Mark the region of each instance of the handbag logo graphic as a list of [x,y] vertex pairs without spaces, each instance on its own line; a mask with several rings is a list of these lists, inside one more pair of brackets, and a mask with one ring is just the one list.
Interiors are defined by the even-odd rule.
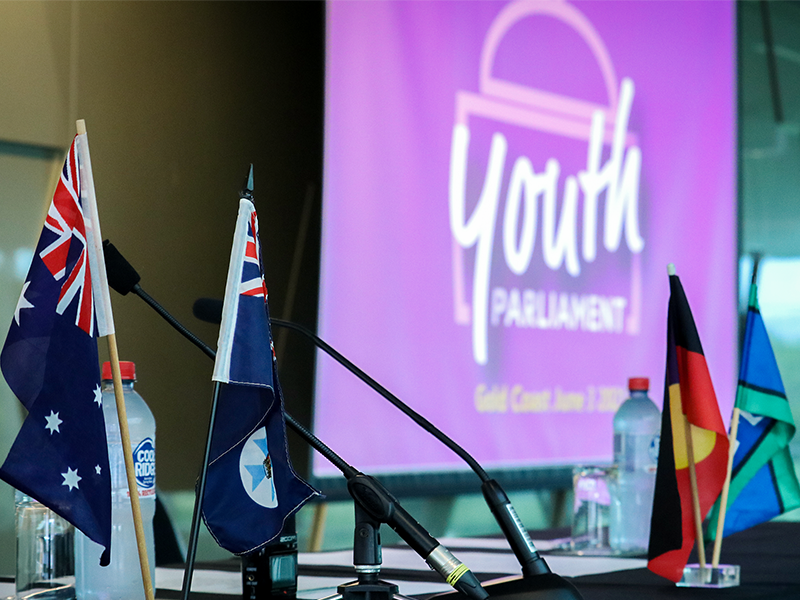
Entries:
[[[482,47],[479,82],[480,93],[458,90],[452,138],[449,180],[449,215],[453,246],[454,319],[460,325],[471,324],[473,358],[478,365],[487,365],[489,327],[498,325],[637,335],[641,305],[640,254],[646,244],[639,227],[639,194],[642,159],[636,135],[627,131],[635,93],[634,81],[625,77],[619,84],[608,51],[596,30],[582,13],[566,2],[537,0],[512,2],[501,11],[490,26]],[[527,18],[555,19],[570,27],[588,47],[602,75],[608,106],[494,77],[493,70],[499,44],[512,27]],[[602,253],[618,256],[624,239],[626,272],[630,273],[629,294],[597,293],[580,286],[565,290],[491,286],[494,277],[528,273],[537,248],[537,230],[540,234],[541,262],[550,272],[564,272],[578,283]],[[581,143],[581,169],[574,174],[562,173],[565,156],[553,156],[536,165],[525,153],[512,160],[506,135],[498,130],[502,126]],[[490,142],[480,189],[474,184],[474,154],[470,159],[471,121],[497,125]],[[473,257],[471,286],[466,280],[466,256]],[[502,250],[506,272],[500,274],[494,256]],[[508,164],[510,169],[504,206],[500,200]],[[469,211],[468,198],[478,197]],[[602,221],[602,249],[599,239]]]

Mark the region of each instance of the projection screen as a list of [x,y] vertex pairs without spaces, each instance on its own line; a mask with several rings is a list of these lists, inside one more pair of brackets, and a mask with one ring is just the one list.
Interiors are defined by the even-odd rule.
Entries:
[[[669,263],[674,263],[688,296],[726,423],[733,403],[736,357],[736,206],[735,13],[733,2],[493,2],[332,2],[327,3],[325,142],[319,335],[462,445],[488,469],[529,469],[546,466],[610,462],[613,414],[625,396],[629,376],[650,376],[652,397],[660,407],[664,391]],[[318,355],[313,430],[350,463],[371,474],[462,472],[467,467],[453,454],[331,359]],[[336,470],[317,454],[312,465],[315,477],[336,476]]]

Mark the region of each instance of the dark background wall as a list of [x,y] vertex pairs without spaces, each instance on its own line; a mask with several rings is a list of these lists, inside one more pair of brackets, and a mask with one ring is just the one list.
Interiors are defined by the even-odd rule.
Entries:
[[[240,189],[250,162],[255,168],[255,201],[259,213],[270,307],[274,317],[288,316],[311,327],[315,325],[319,250],[319,216],[322,149],[324,4],[320,2],[90,2],[46,3],[9,2],[0,7],[0,19],[8,30],[0,73],[4,90],[0,97],[0,139],[16,147],[51,147],[60,165],[80,117],[87,123],[103,236],[110,239],[142,275],[141,286],[211,346],[216,347],[217,327],[196,321],[190,309],[199,296],[223,297]],[[112,295],[120,357],[137,362],[137,387],[157,417],[157,483],[161,489],[192,489],[198,472],[208,426],[212,362],[177,334],[137,297]],[[301,421],[309,423],[313,354],[304,340],[277,336],[280,372],[288,410]],[[44,195],[3,200],[4,225],[14,226],[16,204],[36,202],[46,207],[53,188]],[[304,472],[308,450],[290,433],[291,453],[299,470]],[[296,245],[302,223],[308,224],[303,246]],[[16,301],[20,287],[7,292]],[[294,259],[302,249],[302,264]],[[293,261],[300,269],[292,276]]]
[[[192,302],[199,296],[223,297],[238,197],[249,163],[254,163],[255,200],[259,215],[270,306],[273,316],[287,315],[313,327],[315,320],[317,284],[319,202],[322,152],[323,4],[318,2],[80,3],[77,116],[87,120],[103,231],[141,273],[143,287],[214,348],[218,330],[191,317]],[[211,391],[211,361],[175,333],[139,299],[114,297],[121,357],[136,361],[140,380],[137,386],[157,417],[158,479],[162,489],[193,488],[207,431]],[[302,340],[292,339],[277,347],[288,411],[303,422],[309,419],[313,355]],[[307,197],[315,207],[296,290],[289,291],[290,272]],[[305,470],[306,447],[293,444],[292,455],[299,470]],[[295,306],[287,307],[287,298],[294,292]]]

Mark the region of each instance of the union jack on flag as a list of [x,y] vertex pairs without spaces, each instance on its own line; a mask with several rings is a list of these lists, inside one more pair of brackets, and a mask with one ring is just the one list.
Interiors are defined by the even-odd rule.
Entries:
[[59,281],[65,276],[69,250],[73,235],[80,246],[80,251],[60,292],[56,312],[61,316],[75,297],[79,297],[76,315],[76,324],[89,335],[93,335],[94,317],[94,306],[91,284],[91,277],[88,261],[85,220],[80,199],[80,171],[74,143],[70,148],[51,204],[45,220],[44,226],[56,235],[55,239],[38,254],[55,280]]
[[94,237],[99,235],[92,187],[84,180],[91,177],[86,144],[86,134],[75,137],[70,148],[0,356],[0,366],[9,386],[29,413],[0,471],[0,478],[62,516],[104,548],[101,564],[108,564],[111,536],[111,502],[110,477],[102,403],[97,343],[98,325],[95,300],[105,306],[105,300],[94,298],[93,289],[99,285],[92,277],[92,264],[96,264]]
[[260,242],[258,236],[258,222],[256,212],[253,211],[247,223],[247,227],[243,273],[243,280],[239,286],[239,293],[243,295],[259,297],[264,297],[265,303],[268,296],[266,287],[263,276],[261,272],[261,253]]

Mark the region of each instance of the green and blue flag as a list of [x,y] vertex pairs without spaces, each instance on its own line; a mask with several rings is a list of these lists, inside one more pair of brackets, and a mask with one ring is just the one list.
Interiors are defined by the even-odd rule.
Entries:
[[[735,407],[740,413],[723,534],[723,537],[759,524],[800,506],[800,489],[788,445],[795,432],[795,427],[778,367],[760,311],[757,296],[757,286],[754,280],[751,286]],[[710,529],[712,540],[715,535],[719,505],[718,501]]]

